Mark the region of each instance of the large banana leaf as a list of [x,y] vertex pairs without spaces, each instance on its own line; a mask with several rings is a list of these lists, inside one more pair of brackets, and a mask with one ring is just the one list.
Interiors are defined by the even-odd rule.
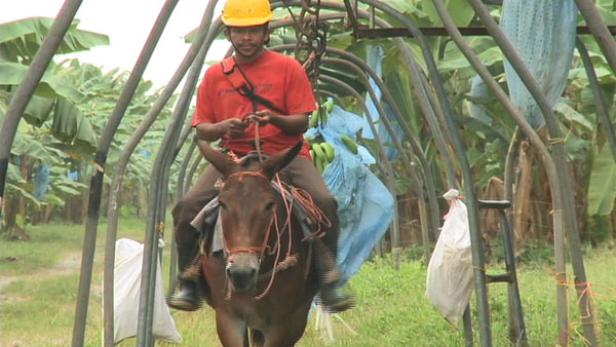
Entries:
[[79,109],[73,104],[62,98],[59,98],[54,109],[54,116],[52,126],[52,132],[57,138],[70,143],[89,152],[93,152],[96,148],[97,138],[92,125],[89,120],[85,118]]
[[[9,61],[18,62],[23,59],[30,60],[38,50],[53,23],[53,18],[38,17],[34,17],[11,22],[0,24],[0,56]],[[90,49],[96,46],[105,45],[109,44],[108,36],[102,34],[80,30],[77,29],[78,21],[74,21],[69,29],[57,51],[60,54],[76,52]]]
[[[50,70],[48,70],[43,77],[36,91],[36,94],[46,97],[50,97],[62,96],[72,100],[79,100],[82,96],[75,86],[70,84],[64,79],[59,77]],[[19,85],[26,77],[29,66],[17,63],[9,62],[0,60],[0,85],[15,86]]]
[[616,164],[610,150],[609,145],[604,145],[594,157],[588,191],[588,213],[590,216],[597,215],[605,216],[610,214],[614,208],[614,201],[616,198]]

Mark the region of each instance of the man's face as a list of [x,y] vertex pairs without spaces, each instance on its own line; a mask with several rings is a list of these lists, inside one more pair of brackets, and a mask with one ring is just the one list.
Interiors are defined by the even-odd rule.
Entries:
[[237,54],[247,57],[251,57],[260,52],[261,51],[269,33],[266,25],[259,25],[261,26],[239,27],[228,27],[227,32],[228,38],[234,46]]

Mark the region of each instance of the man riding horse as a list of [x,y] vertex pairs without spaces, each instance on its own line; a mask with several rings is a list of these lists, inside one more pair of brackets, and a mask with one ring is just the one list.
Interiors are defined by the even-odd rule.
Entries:
[[[341,291],[339,284],[340,274],[336,261],[338,234],[337,203],[310,157],[308,144],[302,137],[308,126],[309,115],[316,109],[316,102],[309,79],[299,62],[292,58],[266,49],[263,45],[268,42],[270,33],[268,24],[272,17],[269,0],[227,0],[222,15],[226,36],[234,48],[234,55],[221,63],[211,66],[206,72],[198,92],[197,106],[192,123],[199,140],[211,142],[221,139],[220,147],[230,154],[241,157],[256,149],[267,155],[272,155],[292,147],[300,141],[304,142],[298,156],[291,161],[282,172],[292,185],[306,191],[331,222],[325,226],[325,237],[312,241],[315,256],[314,265],[317,272],[320,302],[325,309],[331,312],[341,312],[353,306],[353,300]],[[212,165],[208,165],[194,186],[173,208],[174,230],[178,253],[179,283],[177,292],[168,298],[168,305],[177,309],[191,311],[200,308],[202,300],[198,290],[198,281],[201,274],[195,267],[199,250],[199,233],[191,226],[191,222],[202,208],[217,195],[215,184],[222,174]]]

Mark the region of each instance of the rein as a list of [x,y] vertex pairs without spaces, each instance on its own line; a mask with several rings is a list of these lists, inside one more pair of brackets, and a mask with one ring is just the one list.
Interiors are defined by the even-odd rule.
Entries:
[[[275,209],[267,228],[264,240],[260,246],[244,247],[239,247],[232,249],[226,248],[228,243],[223,233],[224,248],[228,256],[228,262],[232,263],[234,257],[241,253],[258,254],[260,266],[271,236],[272,229],[276,230],[276,241],[273,248],[267,253],[271,255],[276,254],[273,265],[271,270],[259,276],[258,280],[269,277],[267,286],[259,295],[255,296],[255,300],[260,300],[270,291],[273,285],[277,272],[285,270],[297,264],[297,256],[292,254],[293,236],[291,221],[292,215],[292,204],[287,196],[286,192],[303,206],[316,225],[316,229],[309,235],[304,236],[301,240],[303,242],[323,237],[325,233],[322,226],[331,227],[331,222],[318,206],[314,202],[312,198],[306,191],[293,187],[287,188],[280,178],[280,174],[276,174],[274,183],[280,193],[286,214],[286,218],[282,227],[278,223],[278,215]],[[242,171],[231,174],[228,178],[237,177],[240,182],[247,176],[254,177],[260,177],[270,182],[269,178],[259,171]],[[255,140],[258,162],[263,163],[263,157],[260,144],[259,125],[255,123]],[[286,229],[288,237],[285,257],[281,260],[281,238]],[[308,278],[312,255],[312,245],[308,251],[308,257],[304,277]],[[230,299],[231,291],[227,293],[226,299]]]
[[[276,241],[273,248],[267,253],[270,255],[276,254],[272,270],[268,271],[265,275],[269,276],[269,280],[267,286],[259,295],[255,296],[255,300],[260,300],[270,291],[277,273],[297,264],[297,257],[291,254],[293,241],[291,220],[292,214],[292,207],[288,199],[284,193],[285,188],[280,179],[279,175],[276,175],[276,183],[281,191],[281,195],[285,210],[287,215],[284,223],[281,227],[278,223],[278,213],[275,209],[266,231],[265,238],[260,246],[244,247],[239,247],[231,249],[226,246],[228,243],[223,232],[223,236],[224,247],[228,257],[228,262],[232,263],[234,258],[239,254],[246,253],[259,255],[259,264],[260,264],[268,246],[273,228],[276,232]],[[269,181],[269,179],[262,173],[258,171],[243,171],[231,174],[228,178],[237,177],[240,181],[246,176],[257,177],[261,177]],[[282,248],[281,241],[282,235],[286,230],[288,234],[287,250],[284,259],[281,259]],[[226,299],[230,299],[231,292],[228,292]]]

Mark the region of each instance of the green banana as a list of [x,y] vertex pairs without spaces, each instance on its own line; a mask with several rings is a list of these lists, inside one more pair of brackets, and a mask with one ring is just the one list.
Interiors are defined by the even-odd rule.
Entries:
[[316,156],[314,159],[314,160],[315,165],[317,169],[321,174],[324,170],[324,163],[322,157]]
[[325,108],[328,113],[331,113],[333,109],[334,105],[334,102],[332,98],[328,98],[324,104]]
[[326,154],[325,153],[321,147],[319,143],[313,143],[311,147],[314,153],[316,158],[319,159],[326,158]]
[[326,142],[322,142],[320,145],[324,152],[325,152],[327,161],[330,162],[334,160],[335,156],[335,149],[330,143]]
[[318,108],[317,110],[313,111],[312,115],[310,119],[309,127],[315,127],[318,125],[319,119],[319,115],[320,113]]
[[358,152],[358,147],[356,142],[349,136],[345,134],[342,134],[340,137],[341,140],[347,147],[352,153],[357,154]]

